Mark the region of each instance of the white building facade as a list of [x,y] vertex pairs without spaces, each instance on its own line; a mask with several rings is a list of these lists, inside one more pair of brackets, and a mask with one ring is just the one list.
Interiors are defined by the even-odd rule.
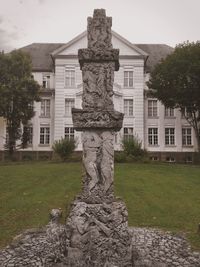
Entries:
[[[156,160],[161,159],[169,161],[176,160],[174,154],[184,152],[185,161],[190,161],[190,153],[197,151],[197,146],[193,129],[183,117],[180,111],[175,109],[167,109],[156,99],[147,98],[147,93],[148,89],[146,85],[151,71],[155,65],[157,63],[168,54],[172,52],[174,48],[164,45],[134,45],[116,33],[112,31],[112,38],[113,48],[120,48],[120,54],[119,60],[120,66],[119,72],[115,72],[114,85],[114,105],[116,110],[124,113],[123,127],[120,132],[115,134],[115,150],[121,150],[121,141],[123,137],[128,138],[134,135],[150,153],[152,159]],[[32,140],[26,150],[35,151],[51,151],[53,142],[62,138],[77,138],[78,142],[77,150],[82,150],[81,133],[74,131],[71,113],[71,107],[81,108],[82,90],[82,75],[78,60],[78,48],[87,48],[87,33],[84,32],[66,44],[32,44],[21,49],[23,51],[30,53],[32,58],[34,79],[41,85],[41,101],[34,104],[35,115],[30,122],[30,130],[32,134]],[[6,141],[6,123],[3,118],[0,118],[0,150],[4,150],[4,145]]]

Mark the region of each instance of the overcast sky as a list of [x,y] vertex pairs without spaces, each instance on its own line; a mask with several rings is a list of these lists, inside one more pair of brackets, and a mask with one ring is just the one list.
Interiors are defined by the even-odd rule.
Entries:
[[133,43],[164,43],[173,46],[184,41],[195,41],[200,40],[200,0],[0,0],[0,50],[4,49],[6,51],[24,46],[34,42],[67,42],[85,30],[87,26],[87,17],[93,15],[94,8],[105,8],[107,16],[112,16],[113,20],[113,25],[112,29]]

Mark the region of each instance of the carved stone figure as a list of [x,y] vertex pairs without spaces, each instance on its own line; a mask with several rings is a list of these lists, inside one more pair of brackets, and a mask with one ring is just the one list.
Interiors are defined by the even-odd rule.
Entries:
[[113,102],[112,100],[113,92],[114,70],[115,66],[113,62],[109,63],[105,63],[101,64],[97,63],[85,63],[82,69],[83,77],[83,92],[82,107],[85,109],[106,109],[113,110],[114,108]]
[[111,39],[111,34],[112,18],[108,17],[106,17],[105,12],[106,11],[102,9],[100,10],[96,10],[95,9],[93,18],[89,17],[88,20],[88,47],[92,49],[99,49],[112,48]]
[[[72,234],[68,250],[68,258],[73,265],[68,266],[98,267],[111,266],[125,267],[132,266],[131,261],[131,244],[130,233],[127,226],[127,211],[123,202],[119,201],[115,201],[109,204],[101,203],[103,204],[90,204],[77,201],[79,202],[74,202],[73,208],[67,221],[67,226]],[[77,258],[75,262],[73,258]]]
[[102,180],[104,187],[105,192],[107,192],[113,184],[114,168],[114,145],[113,143],[114,135],[113,131],[104,131],[101,135],[103,141],[102,145],[102,149],[101,168],[101,174]]
[[83,133],[83,149],[84,153],[83,154],[83,162],[86,172],[87,179],[88,183],[87,186],[89,194],[91,194],[92,189],[94,188],[99,181],[100,177],[100,167],[99,169],[100,162],[102,142],[101,138],[97,133],[89,131],[87,131]]

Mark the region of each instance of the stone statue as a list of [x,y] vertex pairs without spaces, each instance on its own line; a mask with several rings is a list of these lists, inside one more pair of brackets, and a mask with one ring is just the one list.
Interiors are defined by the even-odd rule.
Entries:
[[112,100],[113,93],[114,71],[119,70],[119,50],[112,48],[111,37],[111,31],[112,19],[105,16],[105,10],[101,9],[94,10],[94,18],[88,18],[88,48],[79,50],[78,55],[83,77],[83,88],[82,109],[72,109],[72,115],[74,127],[77,131],[82,131],[83,153],[83,164],[85,172],[83,176],[83,186],[82,191],[74,203],[68,219],[66,223],[70,233],[68,253],[69,266],[98,267],[112,266],[119,267],[132,266],[131,241],[131,235],[128,229],[127,215],[127,211],[123,202],[118,200],[114,197],[113,187],[114,173],[114,133],[122,128],[123,114],[114,110],[113,99]]

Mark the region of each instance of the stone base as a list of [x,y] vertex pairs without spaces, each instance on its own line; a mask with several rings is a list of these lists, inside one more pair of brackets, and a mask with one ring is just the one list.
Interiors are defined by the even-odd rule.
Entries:
[[[69,232],[70,224],[67,224],[68,232],[66,226],[62,225],[55,221],[50,223],[42,229],[29,230],[14,239],[11,245],[7,246],[4,250],[0,250],[0,267],[20,267],[24,266],[29,267],[63,267],[86,266],[88,267],[96,265],[84,265],[78,261],[81,256],[79,249],[71,247],[71,240],[69,245]],[[192,251],[190,246],[184,237],[159,230],[144,228],[129,228],[128,231],[132,237],[132,265],[120,265],[123,260],[122,258],[117,264],[107,263],[103,265],[100,264],[96,266],[104,266],[111,267],[115,266],[150,267],[200,267],[200,253]],[[78,254],[78,258],[77,262],[75,258]],[[114,253],[110,260],[116,255]],[[100,255],[104,255],[102,250]],[[106,250],[105,254],[109,254]],[[110,251],[115,250],[115,247]]]
[[116,201],[109,204],[105,203],[101,204],[90,204],[78,201],[73,203],[72,209],[69,216],[66,224],[67,226],[67,230],[70,234],[68,252],[68,266],[85,267],[113,267],[119,267],[132,266],[132,247],[131,243],[132,237],[128,228],[127,215],[127,211],[125,205],[122,201]]

